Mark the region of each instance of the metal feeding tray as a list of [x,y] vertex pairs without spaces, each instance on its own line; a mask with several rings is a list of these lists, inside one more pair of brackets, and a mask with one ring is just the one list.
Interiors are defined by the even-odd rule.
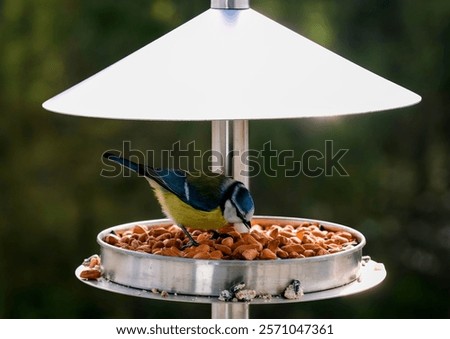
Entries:
[[173,224],[170,220],[166,219],[129,223],[109,228],[99,233],[97,239],[101,249],[101,257],[105,278],[118,284],[139,289],[149,290],[156,289],[184,295],[203,296],[219,296],[220,292],[239,282],[245,282],[247,287],[264,294],[275,295],[280,295],[293,280],[299,280],[305,293],[317,292],[334,288],[348,284],[356,280],[361,275],[362,259],[362,249],[365,244],[365,238],[361,233],[351,228],[337,224],[323,221],[297,218],[274,217],[258,216],[253,219],[253,224],[268,225],[297,225],[307,222],[317,222],[327,230],[334,231],[346,231],[352,234],[357,240],[357,245],[337,253],[298,259],[256,260],[251,261],[241,260],[206,260],[164,256],[145,253],[124,249],[106,243],[103,239],[113,231],[125,230],[139,224],[151,227],[169,226]]
[[[104,237],[112,231],[129,229],[136,225],[159,226],[172,225],[171,220],[165,219],[129,223],[108,228],[98,234],[97,240],[100,245],[103,276],[97,280],[87,280],[80,278],[80,273],[85,267],[81,264],[75,271],[77,278],[90,286],[111,292],[143,298],[168,301],[212,304],[212,318],[249,318],[249,304],[257,305],[313,301],[345,296],[365,291],[381,283],[386,276],[385,266],[372,260],[367,256],[362,256],[362,250],[365,244],[365,238],[361,233],[351,228],[330,222],[298,218],[258,216],[253,218],[253,223],[261,224],[294,225],[305,222],[318,222],[327,230],[336,231],[340,230],[350,232],[357,240],[358,244],[352,248],[337,253],[308,258],[246,261],[242,260],[208,260],[161,256],[128,250],[113,246],[103,241]],[[250,302],[220,301],[218,296],[222,290],[229,289],[234,283],[244,281],[246,286],[270,298],[255,298]],[[302,297],[290,300],[283,298],[282,293],[293,280],[300,280],[304,293]]]

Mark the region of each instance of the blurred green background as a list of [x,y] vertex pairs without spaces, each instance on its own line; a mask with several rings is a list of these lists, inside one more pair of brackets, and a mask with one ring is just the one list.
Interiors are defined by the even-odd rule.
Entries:
[[[179,139],[183,145],[195,140],[198,149],[208,150],[210,141],[210,123],[135,122],[80,118],[49,113],[41,108],[42,102],[152,41],[209,8],[209,0],[96,0],[2,0],[0,4],[0,149],[1,160],[0,249],[0,318],[111,318],[124,317],[151,318],[210,317],[210,306],[159,302],[118,295],[87,287],[75,278],[74,271],[85,257],[98,252],[96,233],[109,226],[132,221],[159,218],[162,214],[145,181],[138,177],[108,179],[100,176],[102,153],[108,149],[121,149],[123,141],[130,141],[133,149],[168,149]],[[324,150],[324,140],[333,140],[335,148],[350,149],[341,162],[349,177],[269,177],[262,173],[250,181],[258,214],[292,216],[321,219],[348,225],[364,233],[368,242],[363,252],[386,265],[388,277],[380,286],[368,292],[345,298],[298,304],[251,307],[251,317],[286,318],[449,318],[450,190],[450,64],[450,2],[446,0],[421,1],[389,0],[252,0],[253,8],[352,61],[421,95],[424,101],[414,107],[374,114],[339,118],[250,122],[250,147],[257,149],[271,139],[274,150],[291,149],[299,156],[308,149]]]

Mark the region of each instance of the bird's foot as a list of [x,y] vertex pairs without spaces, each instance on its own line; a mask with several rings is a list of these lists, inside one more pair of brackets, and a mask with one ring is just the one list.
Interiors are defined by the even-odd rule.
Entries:
[[182,251],[183,250],[190,247],[195,246],[199,246],[199,243],[193,239],[192,235],[187,230],[183,225],[179,224],[178,226],[180,227],[186,236],[189,240],[186,244],[181,247]]
[[195,247],[199,246],[199,243],[192,239],[191,238],[188,242],[181,247],[181,250],[184,250],[193,246]]
[[[222,237],[225,237],[222,234],[215,230],[211,230],[212,234],[211,239],[216,240]],[[227,234],[226,236],[228,236]]]

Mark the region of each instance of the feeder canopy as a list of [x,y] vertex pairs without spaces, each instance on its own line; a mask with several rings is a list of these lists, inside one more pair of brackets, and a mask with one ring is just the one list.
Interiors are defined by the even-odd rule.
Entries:
[[[89,78],[45,102],[43,108],[60,113],[90,117],[143,120],[207,120],[270,119],[329,116],[380,111],[413,105],[421,100],[420,96],[351,62],[245,6],[246,1],[230,1],[213,0],[211,8],[179,27]],[[243,7],[239,9],[224,8],[231,3]]]

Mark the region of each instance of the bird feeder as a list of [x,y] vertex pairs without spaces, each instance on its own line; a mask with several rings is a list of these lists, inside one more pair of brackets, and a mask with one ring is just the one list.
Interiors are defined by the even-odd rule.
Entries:
[[[413,105],[421,100],[420,96],[349,61],[251,9],[248,0],[211,0],[211,8],[177,28],[89,78],[45,102],[42,107],[54,112],[89,117],[120,119],[169,121],[212,121],[212,150],[224,155],[218,169],[249,185],[248,177],[241,174],[246,170],[244,163],[227,161],[227,155],[232,150],[239,154],[248,149],[248,120],[333,116],[380,111]],[[212,304],[212,318],[248,318],[250,305],[292,302],[281,298],[248,302],[225,302],[217,300],[217,292],[241,277],[250,286],[275,294],[286,281],[296,279],[307,285],[304,296],[293,302],[302,302],[343,296],[363,291],[378,285],[386,276],[385,267],[362,255],[365,237],[356,230],[329,222],[320,221],[327,228],[349,230],[358,240],[358,245],[351,251],[314,258],[245,262],[184,259],[130,253],[126,250],[114,249],[102,242],[102,237],[111,230],[130,227],[136,223],[115,226],[100,233],[98,238],[107,279],[85,282],[92,286],[114,292],[145,298],[173,301]],[[310,219],[256,216],[255,220],[261,222],[297,223]],[[170,293],[164,297],[148,292],[152,287],[165,288]],[[142,222],[149,226],[167,224],[169,220],[150,220]],[[270,277],[275,275],[280,279],[274,282]],[[174,271],[182,275],[174,279]],[[80,267],[75,271],[79,277]]]

